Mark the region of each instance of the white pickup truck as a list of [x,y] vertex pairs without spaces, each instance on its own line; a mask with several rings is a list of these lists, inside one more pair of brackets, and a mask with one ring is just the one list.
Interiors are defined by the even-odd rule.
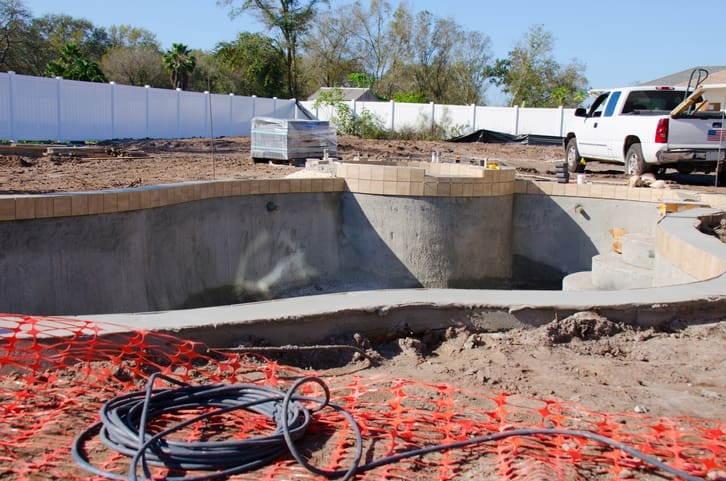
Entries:
[[723,109],[726,98],[726,84],[701,86],[692,91],[684,87],[667,87],[643,86],[622,88],[599,92],[589,109],[579,108],[575,110],[575,119],[569,123],[564,142],[567,164],[571,172],[583,171],[584,165],[582,161],[589,159],[623,163],[626,175],[640,175],[647,172],[664,172],[666,168],[674,168],[683,173],[689,173],[693,171],[718,172],[718,185],[726,185],[726,128]]

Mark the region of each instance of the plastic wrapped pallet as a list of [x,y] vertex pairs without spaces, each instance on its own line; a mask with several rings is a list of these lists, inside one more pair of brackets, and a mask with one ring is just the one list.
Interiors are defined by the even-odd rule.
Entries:
[[256,161],[270,160],[301,161],[310,158],[323,158],[326,151],[328,156],[335,157],[337,149],[337,141],[335,128],[328,121],[312,120],[282,119],[262,117],[256,117],[252,119],[251,137],[251,156]]

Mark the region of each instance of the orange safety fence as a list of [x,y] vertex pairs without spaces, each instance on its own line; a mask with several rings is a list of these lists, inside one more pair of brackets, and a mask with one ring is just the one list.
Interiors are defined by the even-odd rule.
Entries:
[[[210,350],[205,345],[158,332],[127,330],[97,322],[63,318],[0,314],[0,480],[106,480],[83,469],[71,457],[72,445],[81,432],[99,420],[99,410],[108,400],[125,393],[144,390],[150,374],[160,372],[187,384],[252,384],[286,391],[298,378],[312,375],[309,371],[279,364],[261,356]],[[362,371],[325,378],[333,402],[343,407],[355,419],[363,438],[363,463],[412,449],[463,441],[490,433],[533,428],[588,431],[616,440],[698,478],[726,470],[726,421],[688,418],[661,418],[631,413],[602,413],[587,411],[571,403],[472,390],[380,375],[372,376]],[[534,435],[508,438],[406,459],[357,474],[354,479],[437,481],[453,479],[552,480],[663,480],[663,474],[636,457],[589,439],[564,435]],[[336,410],[317,411],[308,433],[297,443],[307,459],[324,470],[346,470],[353,458],[354,442],[347,420]],[[247,439],[270,431],[270,422],[262,415],[246,412],[208,418],[175,434],[183,440]],[[268,465],[228,478],[235,480],[322,479],[302,466],[287,453]],[[85,450],[92,464],[122,477],[129,471],[130,457],[108,448],[97,436],[86,443]],[[178,471],[155,468],[154,477],[181,476]],[[305,386],[306,395],[317,396],[316,387]],[[172,413],[168,417],[181,417],[184,413]]]

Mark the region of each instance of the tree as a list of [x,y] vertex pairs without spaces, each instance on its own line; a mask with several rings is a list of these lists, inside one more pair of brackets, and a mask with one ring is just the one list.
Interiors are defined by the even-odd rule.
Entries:
[[54,77],[58,76],[64,79],[97,82],[106,82],[106,78],[96,62],[90,61],[82,55],[80,49],[77,45],[71,43],[66,45],[62,48],[60,58],[54,61],[49,62],[47,68],[48,75]]
[[232,42],[222,42],[217,45],[214,56],[222,68],[226,69],[237,80],[233,92],[245,95],[256,95],[266,97],[274,97],[281,96],[285,91],[285,58],[283,52],[275,46],[274,40],[261,34],[253,33],[240,33],[237,39]]
[[367,10],[361,5],[360,1],[356,0],[352,7],[352,18],[355,23],[355,30],[356,50],[360,52],[364,69],[373,79],[373,86],[391,67],[396,58],[396,54],[400,52],[393,32],[391,18],[393,14],[392,7],[388,1],[372,0]]
[[349,14],[350,6],[343,5],[334,10],[329,10],[319,13],[306,39],[302,44],[305,54],[302,72],[301,74],[309,84],[308,90],[315,91],[319,86],[334,87],[346,86],[348,74],[364,69],[360,61],[362,54],[354,47],[355,23]]
[[440,103],[480,103],[484,89],[484,73],[489,61],[489,39],[476,32],[468,32],[450,18],[439,18],[427,11],[419,12],[411,22],[410,14],[399,10],[400,18],[392,25],[398,42],[396,60],[383,80],[394,87],[389,96],[396,99],[424,102],[432,101]]
[[105,73],[108,80],[121,84],[140,86],[149,85],[155,87],[165,87],[169,84],[162,62],[162,53],[151,47],[135,46],[131,47],[117,46],[111,48],[103,58],[101,63],[102,69]]
[[187,46],[180,43],[174,43],[170,49],[163,55],[163,65],[169,71],[172,88],[178,88],[185,89],[189,78],[189,74],[194,70],[196,63],[196,59]]
[[495,63],[486,73],[491,82],[500,87],[510,96],[510,105],[517,105],[535,107],[551,107],[560,105],[571,106],[577,105],[586,87],[587,79],[583,76],[584,66],[576,61],[563,67],[551,56],[554,42],[552,34],[544,30],[543,25],[536,25],[531,27],[505,59],[497,59]]
[[39,54],[47,50],[41,38],[33,27],[31,13],[20,0],[0,0],[0,71],[13,71],[23,74],[38,75],[44,73],[47,59],[39,60]]
[[63,48],[70,43],[77,46],[81,55],[91,61],[99,62],[109,47],[109,40],[105,29],[96,27],[89,20],[76,18],[63,14],[49,14],[33,20],[34,27],[47,42],[49,47],[48,53],[52,58],[58,56]]
[[407,84],[410,74],[408,66],[412,61],[412,51],[411,44],[414,31],[414,16],[402,2],[396,9],[389,23],[387,36],[391,51],[390,60],[386,70],[376,82],[376,92],[384,98],[394,98],[402,94],[406,95],[410,94],[418,98],[423,97],[419,92],[414,93],[407,87],[401,88],[401,85]]
[[298,47],[302,38],[308,31],[316,13],[316,5],[320,3],[327,3],[329,0],[308,0],[304,3],[300,0],[280,0],[276,2],[272,0],[244,0],[239,7],[234,7],[235,0],[217,0],[217,5],[225,7],[231,7],[230,15],[233,19],[248,10],[257,16],[267,28],[279,31],[280,35],[279,43],[285,54],[287,91],[290,98],[296,97],[298,93]]
[[160,45],[154,33],[148,30],[127,25],[112,25],[108,30],[109,48],[115,48],[120,47],[149,49],[160,50]]

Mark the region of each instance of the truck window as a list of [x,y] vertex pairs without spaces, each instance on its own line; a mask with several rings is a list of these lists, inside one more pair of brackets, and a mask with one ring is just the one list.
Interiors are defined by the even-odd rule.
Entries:
[[614,91],[611,95],[604,112],[604,117],[608,117],[612,116],[615,110],[616,105],[621,95],[621,91]]
[[670,111],[683,101],[684,95],[684,91],[668,90],[650,90],[648,91],[633,91],[629,94],[623,109],[623,114],[639,111]]
[[587,116],[592,117],[600,117],[605,107],[605,102],[609,95],[609,93],[603,93],[597,97],[591,106]]

